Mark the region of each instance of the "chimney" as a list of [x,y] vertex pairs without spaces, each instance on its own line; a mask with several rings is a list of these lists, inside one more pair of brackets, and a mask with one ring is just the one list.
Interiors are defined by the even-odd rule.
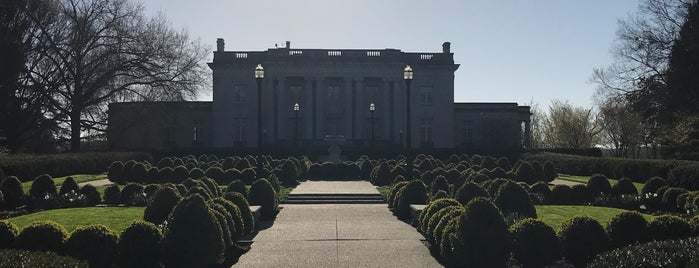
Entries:
[[444,42],[442,46],[443,48],[443,53],[445,54],[449,54],[451,53],[450,48],[451,43],[449,42]]
[[290,44],[291,42],[290,41],[286,41],[286,48],[289,49],[290,49]]
[[217,52],[223,52],[225,49],[225,43],[223,38],[217,38]]

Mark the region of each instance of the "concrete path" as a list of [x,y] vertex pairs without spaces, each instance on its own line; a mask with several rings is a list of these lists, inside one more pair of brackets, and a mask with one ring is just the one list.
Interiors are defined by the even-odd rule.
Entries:
[[80,183],[78,184],[80,188],[81,187],[85,185],[89,184],[96,187],[101,186],[110,185],[114,183],[112,182],[107,179],[99,179],[101,180],[97,180]]
[[[441,267],[421,240],[425,239],[412,226],[396,219],[384,204],[324,204],[320,205],[285,205],[278,215],[272,226],[259,232],[253,239],[253,243],[249,252],[243,255],[234,267]],[[367,182],[304,182],[291,193],[311,193],[324,194],[329,192],[376,193],[376,189]],[[327,192],[321,192],[324,185]]]
[[308,194],[380,194],[370,182],[364,181],[305,181],[298,185],[295,189],[290,192],[290,195],[299,194],[297,195]]
[[586,185],[583,183],[559,179],[554,179],[551,183],[551,184],[556,185],[566,185],[571,187],[577,185]]

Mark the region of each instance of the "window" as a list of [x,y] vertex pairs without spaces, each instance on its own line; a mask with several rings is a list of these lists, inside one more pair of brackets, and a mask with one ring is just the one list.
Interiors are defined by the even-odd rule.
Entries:
[[473,137],[472,122],[471,120],[465,120],[463,121],[462,134],[462,143],[465,144],[472,144]]
[[245,143],[247,139],[246,131],[247,119],[245,118],[233,118],[233,141],[236,143]]
[[420,133],[421,143],[425,144],[428,143],[432,143],[432,119],[423,119],[421,120],[420,129]]
[[246,98],[244,90],[244,86],[240,85],[234,85],[233,88],[232,101],[235,103],[244,103],[246,100]]
[[432,103],[432,91],[433,91],[432,87],[424,86],[420,89],[419,101],[421,105],[431,105]]
[[197,143],[198,142],[199,128],[195,126],[194,128],[193,126],[193,143]]
[[327,92],[328,103],[336,103],[339,101],[340,97],[340,87],[338,86],[329,86]]

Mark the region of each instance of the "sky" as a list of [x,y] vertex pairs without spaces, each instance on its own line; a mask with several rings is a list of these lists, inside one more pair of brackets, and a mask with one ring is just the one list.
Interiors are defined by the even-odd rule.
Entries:
[[[291,40],[291,48],[352,49],[376,49],[393,48],[408,52],[441,52],[441,43],[450,41],[455,62],[461,65],[455,73],[455,102],[516,102],[520,104],[534,103],[545,109],[553,99],[567,101],[577,106],[592,107],[596,84],[589,82],[594,68],[605,67],[613,61],[610,52],[618,26],[618,21],[636,12],[639,0],[598,0],[578,1],[556,0],[346,0],[240,1],[236,0],[141,0],[148,14],[163,13],[177,29],[185,29],[213,52],[216,38],[225,38],[227,50],[248,50],[263,51]],[[211,100],[210,91],[198,97],[202,100]]]

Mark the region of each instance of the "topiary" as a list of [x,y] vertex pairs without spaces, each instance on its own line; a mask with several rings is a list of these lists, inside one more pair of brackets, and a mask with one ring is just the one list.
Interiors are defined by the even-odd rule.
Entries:
[[246,168],[242,170],[240,177],[241,180],[247,184],[250,185],[252,184],[257,176],[255,169],[251,167],[252,168]]
[[571,196],[572,192],[571,187],[566,185],[555,185],[551,191],[551,204],[560,205],[565,205],[570,204],[572,200]]
[[205,176],[214,180],[219,184],[225,185],[229,183],[231,182],[226,180],[225,181],[226,177],[224,175],[224,171],[219,167],[209,167],[205,172]]
[[678,212],[683,212],[684,208],[679,208],[677,205],[677,200],[678,196],[684,193],[685,193],[689,192],[685,189],[676,187],[671,187],[666,190],[662,196],[661,201],[663,208],[669,211]]
[[199,179],[204,177],[205,173],[202,169],[198,168],[194,168],[190,170],[189,171],[189,176],[187,177],[195,179]]
[[542,179],[538,177],[534,168],[529,162],[523,162],[517,169],[515,173],[516,173],[516,179],[519,181],[525,182],[529,184],[532,184]]
[[202,196],[207,201],[213,198],[206,187],[198,186],[194,186],[190,188],[189,188],[185,196],[189,196],[197,194]]
[[449,234],[444,232],[448,224],[452,221],[459,218],[463,214],[465,210],[463,206],[451,206],[451,207],[444,208],[448,211],[443,215],[435,227],[432,233],[432,240],[430,240],[434,242],[434,245],[441,246],[443,242],[442,239],[447,238]]
[[563,248],[563,254],[566,260],[578,267],[585,267],[594,256],[609,249],[609,239],[600,223],[593,219],[587,216],[577,216],[566,221],[562,224],[562,228],[560,232],[560,237]]
[[236,192],[240,193],[245,196],[247,195],[247,189],[243,181],[239,180],[233,180],[227,187],[226,192]]
[[519,262],[524,267],[544,267],[550,265],[555,261],[561,258],[561,249],[560,242],[554,230],[550,226],[546,225],[543,221],[529,218],[520,221],[511,226],[510,230],[512,242],[512,252],[513,258]]
[[114,183],[122,183],[125,181],[124,178],[124,163],[120,161],[116,161],[111,163],[109,167],[108,166],[107,176],[110,181]]
[[19,231],[18,227],[14,224],[8,221],[4,220],[0,220],[0,249],[5,249],[14,247],[14,243]]
[[686,238],[692,235],[693,229],[691,225],[687,221],[682,218],[676,216],[666,215],[662,215],[655,218],[648,224],[648,228],[649,232],[654,240],[662,240],[679,239]]
[[59,196],[62,196],[66,194],[71,192],[78,193],[79,189],[77,182],[71,177],[69,176],[64,180],[62,184],[59,192]]
[[243,223],[244,230],[243,234],[249,234],[255,230],[255,222],[254,217],[250,209],[249,204],[246,198],[242,194],[235,192],[227,192],[223,194],[223,198],[231,202],[238,207]]
[[230,226],[231,235],[231,239],[234,243],[241,239],[244,234],[245,228],[239,208],[233,203],[227,200],[222,197],[220,197],[208,201],[209,205],[214,204],[222,206],[231,216],[232,226]]
[[550,204],[552,201],[552,192],[547,183],[543,182],[538,182],[530,187],[529,192],[530,198],[534,204]]
[[162,185],[156,184],[148,184],[150,185],[146,185],[143,191],[143,192],[148,199],[150,199],[161,186]]
[[570,188],[570,203],[573,204],[585,204],[593,201],[593,198],[586,185],[580,184],[576,184],[571,187]]
[[158,173],[156,179],[157,182],[164,183],[172,182],[173,180],[172,178],[173,170],[172,168],[168,166],[169,167],[163,167],[159,169],[158,168]]
[[434,240],[435,236],[435,231],[438,225],[442,218],[455,208],[464,207],[459,204],[445,204],[436,209],[434,209],[432,213],[430,213],[431,216],[426,217],[423,234],[428,240],[432,244],[436,245]]
[[556,168],[552,162],[548,161],[546,161],[543,166],[543,175],[542,179],[546,182],[551,182],[557,178],[558,174]]
[[179,192],[169,187],[162,187],[155,193],[153,197],[144,211],[143,220],[156,224],[162,224],[167,218],[173,209],[176,205],[182,198]]
[[35,178],[31,185],[29,192],[30,196],[35,200],[40,199],[44,199],[46,195],[54,196],[55,197],[58,193],[52,177],[47,174],[42,174]]
[[419,230],[425,233],[427,229],[428,221],[436,212],[443,208],[450,206],[456,206],[460,205],[458,201],[454,199],[448,198],[442,198],[444,199],[439,199],[431,201],[421,212],[418,218]]
[[498,179],[491,180],[483,184],[486,191],[488,192],[489,196],[493,197],[497,196],[500,186],[508,182],[510,180],[502,178],[498,178]]
[[400,181],[393,184],[392,185],[386,199],[389,208],[395,208],[394,202],[395,204],[399,191],[409,183],[406,181]]
[[34,251],[45,251],[62,252],[64,246],[64,242],[68,235],[64,227],[52,221],[37,221],[24,228],[16,238],[16,244],[19,248]]
[[438,190],[433,196],[431,196],[430,200],[433,200],[445,198],[450,198],[451,196],[446,192],[442,190]]
[[149,222],[141,221],[135,221],[120,234],[118,243],[119,263],[122,267],[157,267],[162,258],[161,253],[161,241],[163,236],[158,227]]
[[224,253],[227,257],[232,250],[234,246],[235,241],[231,240],[232,236],[231,228],[235,228],[234,224],[232,220],[232,216],[220,205],[216,204],[208,203],[209,208],[212,210],[221,229],[221,234],[223,239],[224,245]]
[[213,179],[209,178],[203,178],[201,179],[200,179],[208,189],[212,196],[212,198],[218,197],[221,195],[221,191],[218,185]]
[[189,172],[187,168],[181,165],[174,168],[171,174],[172,179],[171,177],[173,183],[181,183],[185,181],[189,176]]
[[652,194],[657,192],[657,190],[664,186],[667,186],[667,182],[663,178],[659,177],[656,176],[651,178],[646,181],[641,191],[642,194]]
[[397,218],[406,219],[410,217],[410,204],[427,204],[427,188],[421,180],[412,180],[406,185],[402,191],[398,196],[398,205],[396,208],[396,215],[399,217]]
[[587,187],[590,194],[594,197],[601,195],[607,195],[611,193],[611,185],[609,181],[605,175],[599,174],[593,174],[590,178],[587,183]]
[[120,201],[120,195],[121,191],[119,186],[115,184],[114,184],[107,187],[104,192],[104,201],[106,204],[115,205],[119,203]]
[[25,202],[25,194],[23,190],[21,181],[17,177],[13,176],[9,176],[4,179],[0,185],[0,190],[2,191],[4,198],[4,207],[10,210],[12,210],[19,206],[23,205]]
[[621,178],[623,179],[617,181],[612,188],[612,192],[611,190],[612,195],[616,196],[627,195],[638,195],[638,192],[636,188],[631,180],[627,178]]
[[117,261],[118,245],[118,235],[105,225],[89,225],[77,228],[71,235],[65,244],[66,251],[69,255],[82,260],[87,260],[91,267],[109,267],[114,265]]
[[162,241],[163,262],[166,267],[201,267],[218,264],[223,260],[225,247],[221,228],[213,212],[206,204],[204,199],[200,195],[196,194],[187,197],[179,202],[175,207],[168,220],[168,227]]
[[93,185],[89,184],[85,184],[80,190],[80,194],[84,195],[85,197],[86,203],[88,206],[92,206],[100,203],[101,201],[101,197],[99,192]]
[[457,260],[459,262],[456,266],[477,267],[504,267],[509,257],[510,241],[507,226],[502,215],[495,205],[487,199],[482,197],[478,197],[469,202],[465,207],[465,211],[459,220],[459,224],[456,235],[461,244],[461,256]]
[[129,176],[126,181],[137,182],[146,182],[147,168],[144,164],[145,163],[137,162],[131,168],[129,172]]
[[136,205],[137,201],[142,200],[144,196],[144,191],[143,193],[144,188],[141,184],[135,183],[128,183],[122,190],[120,196],[120,203],[125,204]]
[[440,175],[435,178],[432,182],[430,186],[430,196],[432,196],[437,193],[436,192],[440,190],[444,191],[448,191],[449,187],[449,183],[445,177]]
[[496,205],[504,215],[516,214],[524,217],[537,218],[536,209],[531,201],[527,192],[519,184],[509,181],[500,186],[498,193],[494,200]]
[[606,231],[614,247],[619,248],[639,242],[645,242],[649,240],[648,223],[644,217],[639,212],[633,212],[627,211],[618,214],[611,218],[607,224]]
[[275,174],[270,174],[268,178],[267,178],[270,183],[273,187],[275,191],[275,192],[279,193],[281,190],[281,184],[278,178]]
[[260,218],[266,220],[272,219],[276,215],[276,211],[278,204],[278,198],[276,193],[271,185],[265,178],[257,180],[251,185],[247,200],[252,205],[257,205],[261,206]]

